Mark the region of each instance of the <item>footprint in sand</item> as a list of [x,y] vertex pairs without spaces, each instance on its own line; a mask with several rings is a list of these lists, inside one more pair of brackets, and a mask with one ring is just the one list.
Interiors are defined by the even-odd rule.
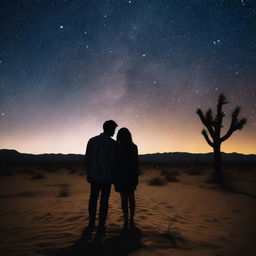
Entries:
[[241,212],[241,209],[233,209],[232,211],[233,213],[237,213]]
[[137,217],[143,220],[146,220],[148,218],[144,215],[140,215]]

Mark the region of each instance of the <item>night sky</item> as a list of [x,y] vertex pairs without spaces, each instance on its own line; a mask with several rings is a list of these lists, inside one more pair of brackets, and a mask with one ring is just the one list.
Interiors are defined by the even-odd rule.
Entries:
[[21,152],[34,153],[84,153],[85,146],[89,138],[101,133],[104,120],[114,119],[120,127],[129,127],[140,153],[167,152],[179,151],[186,152],[211,152],[210,148],[200,133],[203,127],[196,113],[198,107],[206,110],[210,107],[215,107],[218,96],[222,91],[231,103],[223,107],[228,116],[223,130],[228,128],[230,113],[235,106],[242,106],[240,117],[246,117],[248,122],[242,131],[235,132],[231,138],[223,144],[222,150],[226,152],[256,153],[256,1],[242,0],[223,1],[213,0],[164,0],[146,1],[125,0],[105,1],[67,0],[60,1],[34,0],[0,0],[0,148],[16,149]]

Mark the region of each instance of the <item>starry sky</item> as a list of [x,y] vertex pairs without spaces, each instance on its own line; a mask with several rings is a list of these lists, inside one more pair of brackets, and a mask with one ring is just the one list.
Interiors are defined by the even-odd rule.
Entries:
[[224,107],[226,114],[223,132],[228,128],[232,109],[237,106],[242,106],[240,117],[247,117],[248,122],[242,131],[235,132],[229,140],[223,143],[222,150],[226,152],[256,153],[256,2],[252,0],[171,0],[167,1],[125,0],[105,1],[81,0],[11,0],[0,0],[0,148],[16,149],[21,152],[32,153],[84,153],[86,144],[89,138],[101,133],[104,120],[113,119],[118,123],[119,128],[125,127],[129,128],[141,154],[159,152],[211,152],[210,148],[200,133],[203,127],[196,113],[198,107],[205,111],[212,106],[214,113],[219,93],[225,93],[230,103]]

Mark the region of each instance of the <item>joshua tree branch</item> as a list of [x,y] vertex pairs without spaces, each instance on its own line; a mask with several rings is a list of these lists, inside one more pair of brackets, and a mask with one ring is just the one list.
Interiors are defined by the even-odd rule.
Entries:
[[223,118],[225,115],[222,110],[223,105],[228,103],[224,94],[220,94],[218,101],[217,108],[217,113],[215,121],[215,129],[220,135],[220,130],[222,126],[222,122]]
[[208,122],[209,122],[211,126],[213,126],[214,120],[213,119],[212,110],[210,109],[209,108],[205,115],[205,117],[207,121]]
[[241,130],[243,127],[247,122],[248,121],[244,118],[240,120],[236,123],[236,130],[239,130],[237,129]]
[[205,117],[204,118],[203,112],[199,109],[198,108],[197,113],[199,116],[203,124],[205,125],[209,132],[212,138],[214,138],[214,131],[212,127],[209,122],[208,123]]
[[222,142],[226,140],[232,135],[235,130],[232,126],[232,124],[231,124],[229,129],[225,135],[220,139],[221,141]]
[[202,131],[202,134],[209,145],[212,147],[214,146],[214,143],[210,140],[206,130],[204,128]]
[[241,130],[246,123],[248,121],[244,118],[240,120],[237,119],[238,115],[240,111],[240,109],[238,106],[234,111],[232,115],[232,119],[230,127],[226,134],[227,135],[225,135],[221,138],[221,142],[222,142],[228,139],[233,133],[234,132],[239,129]]

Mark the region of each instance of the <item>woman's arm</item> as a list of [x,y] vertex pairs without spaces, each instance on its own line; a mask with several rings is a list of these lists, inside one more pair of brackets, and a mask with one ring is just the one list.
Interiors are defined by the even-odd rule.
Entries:
[[139,175],[139,170],[138,155],[138,149],[136,145],[135,144],[134,151],[133,160],[133,164],[136,176],[138,177]]

